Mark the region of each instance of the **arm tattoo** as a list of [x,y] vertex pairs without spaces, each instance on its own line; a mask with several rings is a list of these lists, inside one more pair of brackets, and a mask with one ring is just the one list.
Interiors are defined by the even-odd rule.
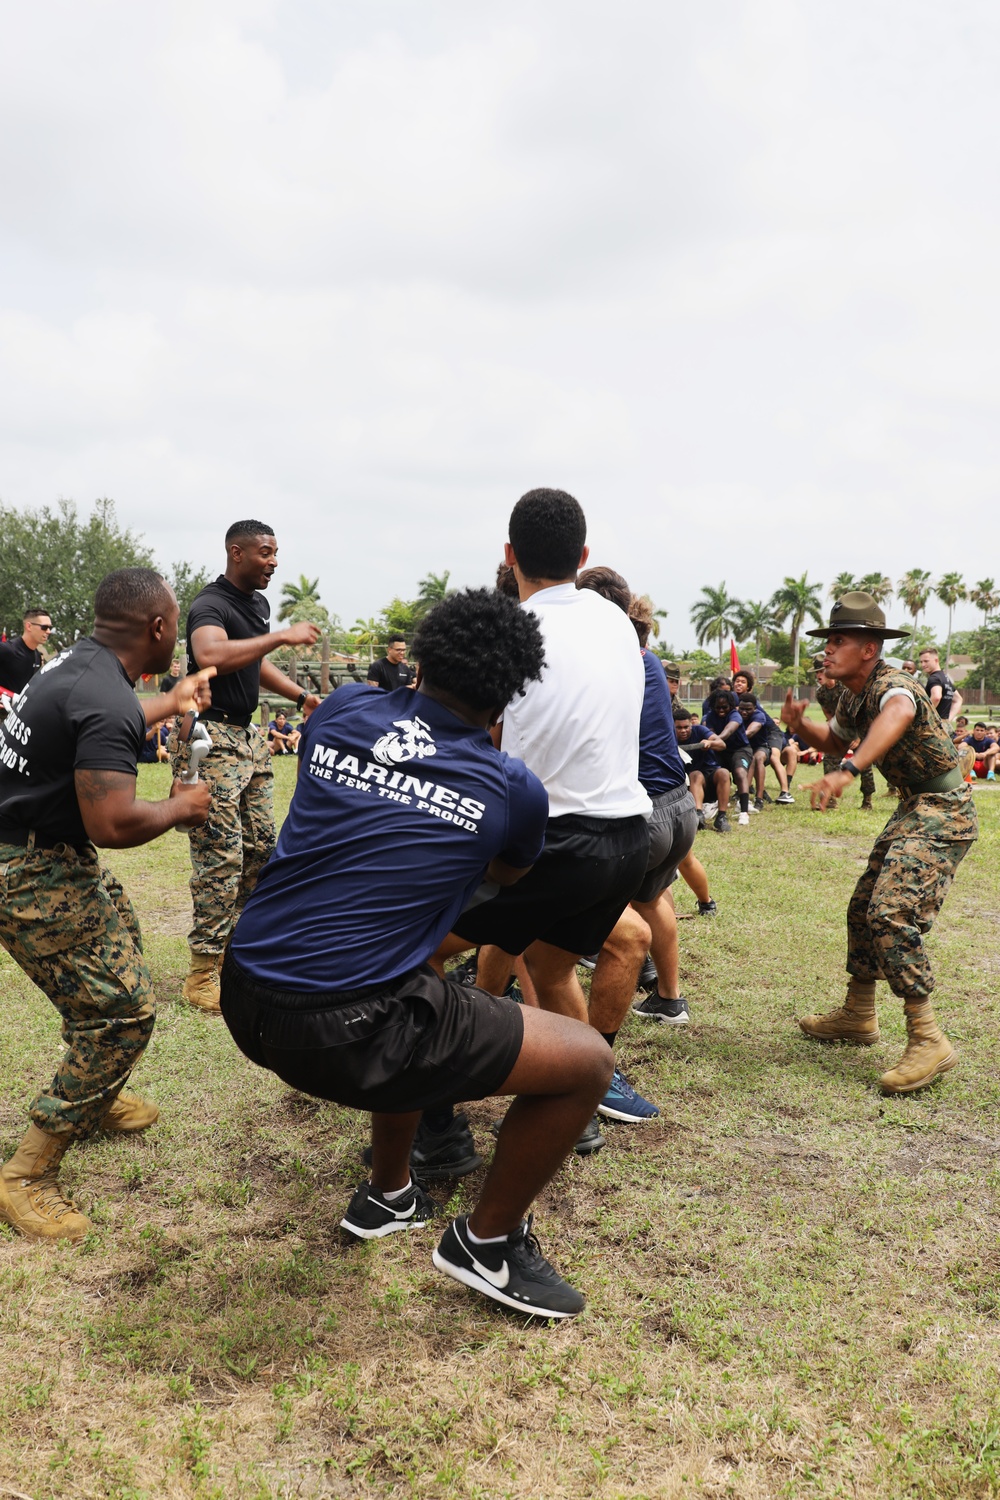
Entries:
[[104,801],[110,794],[135,787],[136,781],[130,774],[116,771],[83,770],[75,772],[75,786],[78,800],[93,803]]

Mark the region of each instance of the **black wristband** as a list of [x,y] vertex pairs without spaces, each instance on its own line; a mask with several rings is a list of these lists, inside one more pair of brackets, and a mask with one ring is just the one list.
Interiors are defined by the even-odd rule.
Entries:
[[296,701],[295,707],[297,712],[301,712],[308,696],[307,692],[302,691]]
[[856,766],[853,760],[845,758],[839,763],[838,770],[849,773],[852,777],[859,777],[862,773],[862,769]]

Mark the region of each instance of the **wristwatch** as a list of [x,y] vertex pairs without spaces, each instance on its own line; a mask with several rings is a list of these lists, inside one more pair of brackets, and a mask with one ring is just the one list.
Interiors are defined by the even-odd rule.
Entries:
[[845,758],[839,763],[838,770],[849,774],[854,777],[859,777],[862,773],[862,768],[856,766],[852,759]]
[[308,695],[306,691],[302,691],[296,701],[296,711],[300,713],[303,708]]

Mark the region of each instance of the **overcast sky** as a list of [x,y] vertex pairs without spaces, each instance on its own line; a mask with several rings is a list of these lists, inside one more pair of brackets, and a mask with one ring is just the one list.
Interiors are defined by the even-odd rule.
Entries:
[[281,579],[320,575],[322,600],[348,624],[446,568],[456,584],[491,582],[513,501],[537,484],[570,488],[587,511],[593,560],[613,565],[669,612],[665,635],[680,649],[693,643],[688,610],[701,585],[724,582],[740,597],[766,598],[786,574],[886,571],[895,579],[912,566],[999,577],[1000,375],[1000,10],[993,0],[616,0],[509,0],[501,7],[464,0],[199,0],[136,5],[135,0],[4,0],[0,77],[0,500],[19,507],[108,494],[161,558],[222,568],[225,526],[244,514],[268,520],[279,535]]

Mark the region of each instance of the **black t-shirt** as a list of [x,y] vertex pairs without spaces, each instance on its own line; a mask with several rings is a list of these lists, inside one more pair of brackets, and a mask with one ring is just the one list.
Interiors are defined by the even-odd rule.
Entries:
[[40,651],[30,649],[25,643],[22,637],[18,636],[12,640],[0,644],[0,687],[6,688],[15,694],[20,693],[37,671],[42,667],[42,657]]
[[6,832],[35,830],[39,847],[67,843],[79,846],[87,842],[74,785],[74,771],[88,769],[126,772],[134,776],[146,733],[145,717],[124,667],[112,651],[92,638],[84,638],[45,666],[13,701],[6,719],[0,722],[0,843]]
[[[248,639],[269,633],[270,606],[265,596],[257,591],[247,595],[221,575],[203,588],[191,604],[187,622],[187,646],[190,673],[200,669],[193,643],[194,630],[205,625],[222,627],[229,640]],[[261,664],[259,660],[237,671],[217,676],[211,680],[212,705],[236,716],[250,716],[258,706]]]
[[386,656],[372,662],[368,670],[367,681],[387,691],[393,691],[401,687],[407,687],[413,682],[415,675],[414,669],[405,663],[391,663]]
[[942,690],[942,695],[936,706],[941,719],[948,719],[955,694],[955,686],[949,675],[941,668],[928,675],[925,686],[925,690],[929,697],[933,686],[939,686]]
[[171,674],[161,678],[159,684],[159,693],[165,693],[170,692],[176,686],[180,679],[180,677]]

